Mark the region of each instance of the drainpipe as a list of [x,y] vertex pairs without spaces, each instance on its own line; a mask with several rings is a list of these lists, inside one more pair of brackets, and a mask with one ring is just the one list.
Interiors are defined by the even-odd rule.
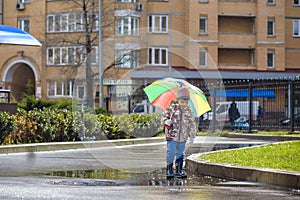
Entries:
[[0,0],[0,24],[3,24],[3,0]]
[[172,0],[170,0],[170,25],[169,32],[170,30],[169,35],[170,33],[169,38],[169,70],[168,68],[169,77],[173,76],[172,75],[172,36],[173,38],[172,33],[172,15],[173,9]]
[[290,113],[290,132],[293,133],[294,131],[294,109],[295,111],[294,106],[294,82],[292,81],[289,82],[290,88],[290,109],[289,107]]
[[252,131],[252,125],[253,115],[252,117],[253,111],[253,104],[252,106],[253,98],[253,87],[251,81],[249,84],[249,133],[253,132]]
[[212,131],[213,133],[216,129],[216,88],[214,88],[213,95],[213,108],[212,113],[213,111],[212,122]]

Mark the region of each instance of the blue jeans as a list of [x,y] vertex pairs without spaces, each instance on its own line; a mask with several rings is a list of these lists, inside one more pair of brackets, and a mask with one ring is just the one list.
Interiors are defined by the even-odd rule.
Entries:
[[184,153],[186,142],[176,142],[171,140],[167,140],[167,154],[166,158],[167,164],[169,164],[173,163],[175,156],[177,162],[183,162],[184,158]]

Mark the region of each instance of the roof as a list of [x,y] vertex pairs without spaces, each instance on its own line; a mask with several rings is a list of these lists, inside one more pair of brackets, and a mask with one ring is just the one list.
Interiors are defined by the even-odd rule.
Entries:
[[132,70],[130,73],[132,79],[157,79],[165,77],[183,78],[192,79],[246,79],[250,80],[267,79],[283,79],[285,80],[294,79],[299,76],[300,72],[282,72],[284,71],[279,72],[271,71],[273,72],[267,71],[209,71],[197,70],[199,71],[193,70],[176,70],[172,69],[170,73],[167,68],[162,69],[153,67],[153,69],[144,69]]

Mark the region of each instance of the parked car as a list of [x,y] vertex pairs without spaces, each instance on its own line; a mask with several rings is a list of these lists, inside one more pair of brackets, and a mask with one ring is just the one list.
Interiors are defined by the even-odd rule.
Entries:
[[[228,114],[229,108],[232,102],[233,101],[226,101],[222,102],[216,102],[216,121],[221,122],[229,121],[229,117]],[[235,101],[237,108],[239,109],[240,115],[245,117],[247,121],[248,119],[249,121],[249,103],[251,102],[247,101]],[[252,101],[252,120],[256,120],[258,112],[259,102],[260,101]],[[212,120],[213,118],[213,111],[206,113],[203,115],[203,119],[206,120]]]
[[[279,126],[289,126],[291,122],[291,119],[290,118],[286,118],[279,121]],[[299,113],[295,115],[294,116],[294,125],[296,126],[300,126],[300,113]]]

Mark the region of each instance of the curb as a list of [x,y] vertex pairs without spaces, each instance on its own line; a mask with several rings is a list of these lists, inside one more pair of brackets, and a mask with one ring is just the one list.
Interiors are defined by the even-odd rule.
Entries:
[[166,138],[162,137],[157,137],[153,138],[147,138],[129,139],[109,140],[97,141],[93,141],[71,142],[63,142],[43,143],[25,144],[0,146],[0,154],[16,153],[27,152],[51,151],[60,150],[80,149],[91,148],[107,147],[118,146],[129,145],[140,144],[155,143],[164,142]]
[[244,133],[238,134],[226,133],[228,134],[224,134],[223,137],[234,138],[243,138],[254,139],[263,140],[280,141],[285,141],[300,140],[300,137],[298,136],[291,136],[269,135],[251,134],[246,134]]
[[259,182],[279,186],[291,188],[300,189],[300,173],[294,172],[296,173],[290,172],[277,170],[256,168],[235,166],[235,165],[224,164],[214,163],[209,163],[206,161],[200,159],[199,156],[208,153],[199,153],[197,154],[193,154],[189,156],[186,160],[186,169],[187,169],[196,175],[205,175],[227,179],[231,179],[243,181],[248,181]]

